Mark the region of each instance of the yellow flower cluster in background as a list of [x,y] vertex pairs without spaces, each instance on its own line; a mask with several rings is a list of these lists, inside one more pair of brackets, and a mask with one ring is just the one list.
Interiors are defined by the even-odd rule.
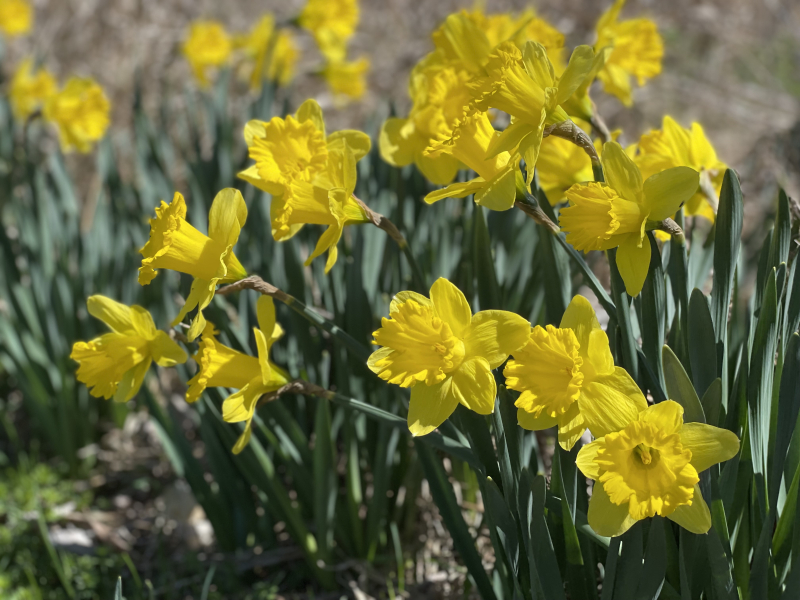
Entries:
[[337,98],[360,99],[366,90],[366,78],[370,65],[369,59],[362,57],[352,62],[347,59],[349,43],[356,30],[360,17],[358,0],[308,0],[298,19],[298,24],[312,34],[324,59],[324,65],[320,72]]
[[182,47],[182,51],[190,65],[197,81],[201,87],[208,87],[211,83],[210,72],[232,63],[236,50],[241,53],[240,70],[253,90],[260,90],[265,79],[283,86],[287,85],[294,77],[296,63],[299,57],[299,49],[289,29],[277,27],[274,18],[271,14],[264,14],[248,33],[232,35],[227,31],[222,23],[212,20],[202,20],[193,22],[190,26]]
[[244,134],[250,157],[256,163],[238,174],[240,178],[273,195],[270,210],[273,237],[279,241],[288,239],[297,233],[304,224],[326,225],[327,229],[321,237],[306,264],[324,252],[328,252],[326,272],[330,270],[337,260],[337,244],[346,225],[370,222],[364,208],[353,195],[356,183],[356,163],[369,152],[371,145],[370,137],[356,130],[342,130],[327,135],[322,110],[315,100],[306,100],[296,113],[285,118],[275,117],[268,122],[251,120],[245,127]]
[[27,0],[0,0],[0,31],[9,36],[17,36],[26,34],[32,29],[34,17],[33,9]]
[[82,153],[89,153],[96,142],[104,136],[110,123],[110,103],[102,87],[91,78],[71,77],[60,91],[55,76],[44,67],[36,64],[32,58],[27,58],[20,62],[11,80],[9,95],[13,114],[22,123],[40,111],[45,120],[53,124],[57,129],[62,150],[68,152],[75,150]]

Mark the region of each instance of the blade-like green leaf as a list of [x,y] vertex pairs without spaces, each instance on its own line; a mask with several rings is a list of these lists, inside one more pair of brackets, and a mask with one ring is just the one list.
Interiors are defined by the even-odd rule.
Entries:
[[662,350],[662,358],[668,398],[677,402],[684,407],[684,422],[706,422],[702,406],[695,390],[683,366],[673,351],[666,344]]
[[717,378],[717,367],[714,329],[707,299],[699,289],[694,289],[690,298],[688,319],[689,323],[688,335],[689,341],[689,353],[694,387],[699,396],[703,396],[713,380]]

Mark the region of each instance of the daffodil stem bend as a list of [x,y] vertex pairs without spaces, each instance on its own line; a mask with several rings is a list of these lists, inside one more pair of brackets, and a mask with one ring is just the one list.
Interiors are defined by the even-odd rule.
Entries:
[[253,275],[218,289],[217,294],[225,295],[246,289],[250,289],[271,297],[283,303],[315,325],[327,332],[342,343],[361,360],[366,362],[371,354],[371,350],[359,342],[338,326],[293,296],[284,292],[256,275]]
[[425,278],[415,259],[407,241],[395,224],[385,216],[371,209],[361,200],[355,196],[352,198],[359,204],[366,214],[371,223],[388,234],[396,243],[405,256],[410,266],[417,291],[422,293],[428,290]]

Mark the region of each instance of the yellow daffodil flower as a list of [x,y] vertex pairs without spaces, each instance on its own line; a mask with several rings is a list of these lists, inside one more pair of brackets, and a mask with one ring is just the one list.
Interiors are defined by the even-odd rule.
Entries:
[[223,419],[227,422],[246,422],[246,427],[233,448],[234,455],[240,453],[250,441],[252,422],[259,398],[265,394],[277,390],[289,381],[289,375],[270,360],[269,353],[272,346],[283,334],[283,329],[276,321],[274,304],[271,297],[261,295],[257,304],[258,327],[253,328],[258,350],[257,357],[250,356],[223,345],[217,340],[213,325],[209,323],[205,326],[198,351],[194,357],[199,369],[197,373],[188,383],[186,398],[187,402],[195,402],[207,387],[223,387],[239,390],[225,399],[222,407]]
[[467,113],[456,122],[450,133],[442,136],[424,151],[427,156],[435,157],[442,153],[450,154],[455,160],[476,172],[479,176],[469,181],[454,183],[442,189],[431,192],[423,199],[430,204],[445,198],[462,198],[472,194],[476,203],[491,210],[502,211],[513,208],[516,196],[516,176],[519,171],[519,155],[503,151],[496,153],[489,152],[499,136],[492,126],[487,112],[474,111]]
[[44,104],[43,115],[46,120],[57,126],[61,147],[64,152],[75,150],[82,153],[90,152],[94,143],[103,137],[109,125],[110,103],[101,86],[92,79],[72,77],[67,82],[62,90],[48,98]]
[[564,200],[566,191],[574,184],[592,181],[594,177],[590,159],[583,149],[570,141],[559,137],[549,136],[543,139],[536,165],[539,179],[539,184],[551,205],[555,206]]
[[331,148],[328,155],[327,177],[319,176],[314,183],[296,182],[291,185],[291,196],[293,204],[293,211],[287,223],[291,227],[296,219],[300,219],[299,223],[314,223],[329,226],[319,239],[315,249],[305,262],[306,267],[317,257],[328,250],[325,272],[329,272],[336,262],[338,255],[337,245],[341,237],[345,226],[371,222],[366,212],[353,196],[357,177],[356,168],[357,157],[344,138]]
[[625,0],[616,0],[597,23],[597,42],[595,47],[598,52],[607,46],[612,48],[597,76],[603,84],[604,91],[616,97],[627,106],[632,106],[632,94],[631,77],[635,77],[639,86],[660,73],[663,54],[663,42],[655,22],[649,19],[641,18],[623,21],[619,21],[619,14],[625,4]]
[[491,54],[486,67],[487,76],[476,76],[471,84],[475,107],[483,111],[494,108],[504,111],[513,117],[511,125],[495,138],[487,153],[487,157],[516,148],[525,159],[529,186],[532,179],[546,125],[568,121],[569,117],[560,104],[569,98],[589,73],[595,61],[594,51],[589,46],[580,46],[575,49],[562,76],[557,78],[544,46],[535,42],[527,42],[521,52],[511,41],[499,45]]
[[93,397],[113,398],[118,402],[126,402],[136,395],[152,362],[164,367],[171,367],[185,362],[188,356],[167,333],[156,329],[151,314],[140,306],[129,307],[101,295],[93,295],[86,301],[89,314],[105,323],[112,331],[88,342],[75,342],[70,358],[78,362],[77,379],[88,386]]
[[[255,164],[238,174],[239,177],[272,195],[271,216],[273,237],[279,241],[290,238],[305,224],[331,224],[336,221],[329,210],[328,191],[334,188],[347,188],[351,182],[342,179],[333,183],[329,168],[329,156],[335,151],[347,147],[357,162],[370,151],[370,138],[364,133],[353,130],[342,130],[327,136],[322,111],[315,100],[307,100],[300,107],[295,115],[284,118],[275,117],[268,122],[252,120],[245,126],[244,135],[251,158],[255,160]],[[336,164],[341,164],[342,159],[337,159]]]
[[336,100],[342,101],[348,99],[356,100],[363,97],[367,89],[367,83],[366,79],[370,68],[370,62],[365,56],[354,61],[340,60],[329,60],[325,65],[320,74],[324,78]]
[[292,79],[294,75],[295,66],[299,57],[299,50],[293,37],[289,30],[283,29],[276,29],[273,16],[266,13],[256,24],[248,34],[237,37],[234,41],[234,46],[242,50],[247,58],[252,62],[252,68],[249,79],[251,89],[260,90],[264,78],[281,86],[287,85]]
[[15,36],[27,34],[33,26],[33,9],[27,0],[0,0],[0,31],[9,36]]
[[674,167],[652,176],[643,182],[639,168],[617,142],[609,142],[603,145],[602,163],[607,184],[593,182],[573,185],[566,193],[570,206],[561,210],[559,220],[561,228],[567,233],[567,241],[580,251],[619,249],[616,256],[617,265],[629,295],[636,296],[640,293],[649,268],[651,251],[645,232],[672,215],[696,192],[699,181],[699,173],[687,167]]
[[248,275],[233,252],[233,247],[236,243],[247,218],[247,208],[240,192],[232,188],[226,188],[217,194],[210,209],[208,220],[208,235],[203,234],[185,220],[187,210],[183,196],[176,192],[170,205],[162,201],[160,207],[156,208],[156,218],[150,220],[150,238],[140,252],[143,256],[138,279],[140,285],[148,285],[156,276],[159,269],[167,269],[191,275],[194,279],[189,296],[172,324],[173,327],[183,320],[187,313],[197,307],[198,311],[187,333],[187,337],[191,342],[204,330],[206,322],[202,312],[213,298],[217,284],[234,282]]
[[426,155],[424,150],[439,137],[452,130],[457,121],[464,116],[464,108],[472,99],[467,83],[471,77],[470,72],[459,66],[457,62],[445,59],[440,49],[426,57],[415,66],[410,77],[409,92],[413,105],[408,118],[390,118],[385,121],[380,132],[379,145],[382,158],[391,165],[401,167],[414,163],[427,179],[437,185],[447,185],[452,182],[460,166],[459,161],[449,154],[442,152],[435,156]]
[[585,476],[596,481],[589,504],[588,521],[593,530],[602,536],[620,536],[639,520],[658,515],[666,517],[694,534],[704,534],[711,528],[711,514],[698,485],[698,474],[709,467],[732,458],[739,451],[739,439],[730,431],[701,423],[684,423],[682,407],[674,401],[668,400],[650,407],[631,418],[620,419],[613,430],[582,448],[575,463]]
[[509,41],[521,46],[530,41],[538,42],[546,48],[551,60],[560,65],[560,56],[564,43],[564,36],[532,10],[527,10],[517,16],[507,13],[485,15],[479,8],[472,11],[463,10],[448,16],[442,24],[432,35],[433,42],[437,48],[443,51],[447,59],[458,62],[462,68],[476,74],[482,73],[491,53],[499,44]]
[[[719,196],[727,165],[718,159],[716,152],[699,123],[693,122],[690,129],[682,128],[671,116],[664,116],[661,130],[655,130],[643,135],[638,145],[638,154],[635,159],[641,170],[644,178],[670,168],[680,166],[689,167],[699,172],[701,177],[707,177],[711,187],[719,198]],[[698,190],[687,202],[684,208],[685,214],[689,216],[700,215],[714,222],[715,213],[702,191]]]
[[446,279],[440,278],[431,286],[430,299],[415,292],[405,291],[394,296],[390,308],[390,318],[383,318],[381,328],[374,333],[374,344],[384,346],[372,354],[368,362],[369,368],[387,382],[411,388],[408,422],[410,432],[415,436],[425,435],[437,428],[453,413],[459,403],[480,414],[492,414],[495,405],[496,385],[491,370],[499,367],[511,354],[526,343],[531,325],[522,317],[506,311],[488,310],[472,315],[469,304],[462,292]]
[[186,39],[183,44],[182,51],[188,61],[197,80],[201,87],[207,87],[210,83],[207,72],[209,67],[219,67],[227,63],[230,57],[233,45],[230,37],[222,24],[216,21],[197,21],[191,24]]
[[588,428],[597,438],[613,430],[614,424],[625,418],[633,418],[647,407],[647,401],[629,374],[622,367],[615,367],[607,336],[600,326],[592,306],[585,297],[578,295],[569,304],[558,328],[548,325],[544,328],[538,325],[531,330],[527,344],[514,352],[504,370],[507,388],[522,392],[516,403],[519,423],[523,428],[534,431],[548,429],[557,425],[559,444],[569,451]]
[[319,48],[327,60],[340,62],[345,59],[347,43],[354,34],[360,18],[358,0],[308,0],[298,20],[300,26],[312,33]]
[[11,81],[9,95],[13,114],[18,120],[23,121],[36,111],[40,109],[48,99],[57,93],[57,83],[55,77],[43,67],[34,68],[34,62],[32,58],[26,58],[20,64],[13,76]]

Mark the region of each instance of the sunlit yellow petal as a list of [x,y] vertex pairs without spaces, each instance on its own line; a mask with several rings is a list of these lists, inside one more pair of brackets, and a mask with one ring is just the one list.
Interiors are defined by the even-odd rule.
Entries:
[[432,386],[428,386],[421,382],[415,385],[411,390],[408,418],[408,424],[411,434],[416,437],[428,434],[438,427],[453,413],[459,402],[457,397],[451,388],[454,381],[448,377],[443,381]]
[[530,330],[530,323],[521,316],[507,311],[493,310],[486,310],[475,314],[469,327],[465,332],[464,342],[466,347],[466,356],[471,357],[482,357],[486,359],[492,369],[499,367],[508,357],[512,353],[526,344]]
[[466,297],[458,288],[446,279],[438,278],[430,289],[430,297],[437,315],[450,326],[453,334],[460,337],[469,326],[472,319],[472,312]]
[[613,432],[618,431],[637,419],[640,411],[646,407],[646,401],[638,387],[627,372],[620,367],[616,367],[613,374],[601,377],[584,385],[581,395],[578,400],[581,412],[584,416],[587,426],[595,437],[601,437]]
[[651,258],[651,245],[647,239],[642,240],[638,234],[628,234],[620,244],[616,256],[617,266],[626,288],[627,293],[632,297],[638,296],[642,289],[648,272]]
[[659,221],[671,216],[697,192],[699,184],[699,174],[694,170],[688,167],[675,167],[650,176],[644,183],[644,197],[650,220]]
[[87,307],[89,314],[108,325],[111,330],[120,333],[129,333],[134,331],[130,307],[115,301],[107,297],[100,295],[93,295],[88,298],[87,303]]
[[739,450],[740,443],[738,438],[733,432],[702,423],[686,423],[680,430],[681,441],[692,453],[691,463],[699,473],[713,465],[733,458]]
[[576,458],[576,465],[584,475],[590,479],[597,480],[600,474],[599,466],[595,461],[599,449],[602,444],[600,441],[595,441],[581,447]]
[[588,515],[588,522],[592,529],[600,535],[610,537],[621,535],[637,522],[629,514],[627,505],[619,505],[612,503],[601,482],[595,482],[589,504]]
[[667,515],[669,519],[673,521],[682,527],[695,534],[704,534],[708,532],[711,527],[711,516],[709,508],[702,496],[699,485],[695,485],[691,505],[683,505],[678,507],[671,514]]

